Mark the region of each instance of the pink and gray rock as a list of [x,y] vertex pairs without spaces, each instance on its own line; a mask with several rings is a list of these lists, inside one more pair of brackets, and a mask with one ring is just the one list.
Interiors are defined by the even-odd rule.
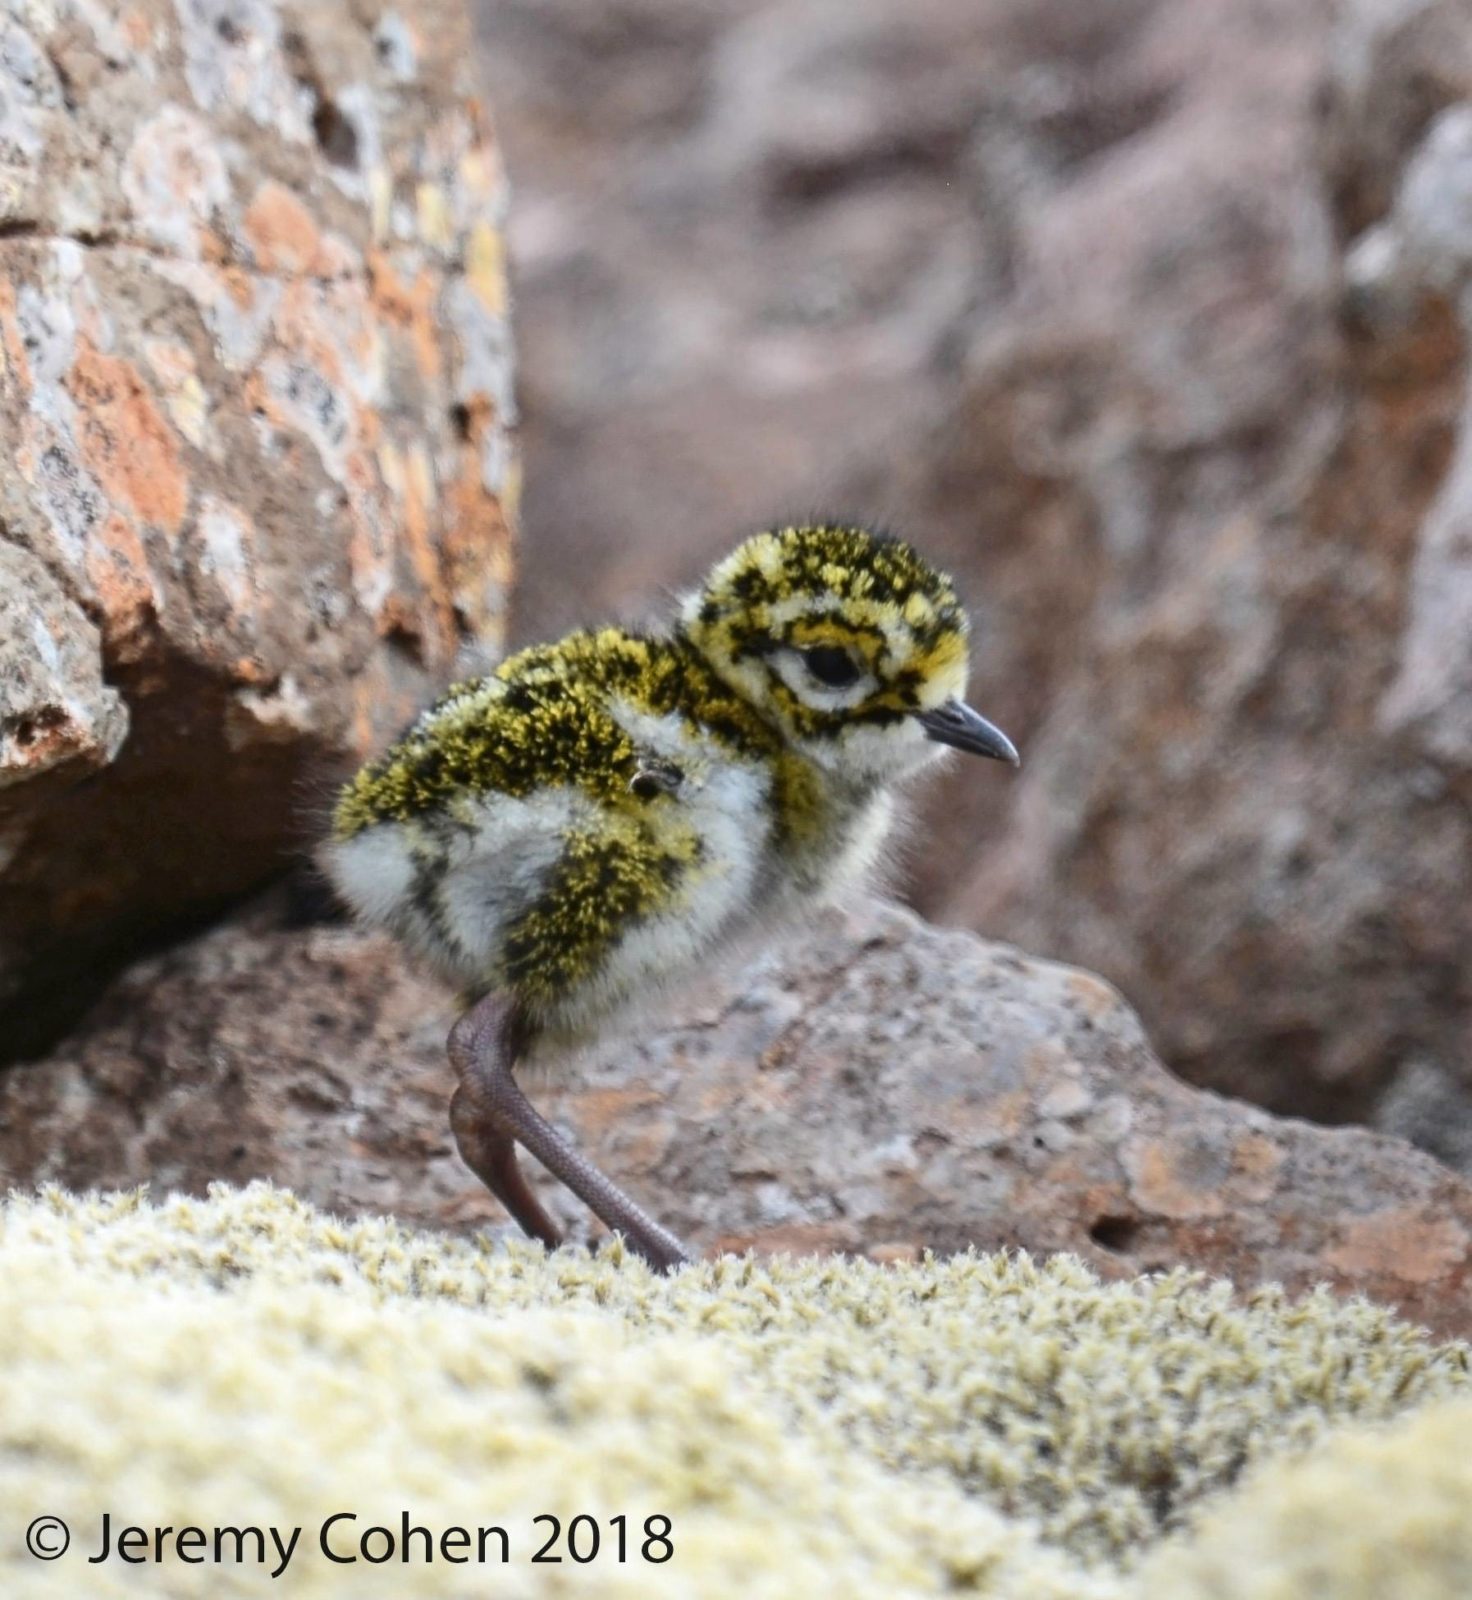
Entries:
[[978,614],[976,698],[1023,746],[1020,781],[960,770],[925,803],[912,890],[923,909],[1103,972],[1138,1004],[1165,1059],[1194,1080],[1325,1121],[1378,1120],[1472,1171],[1472,426],[1467,357],[1472,249],[1472,5],[1469,0],[1143,1],[1085,9],[1067,0],[698,4],[629,0],[605,8],[511,0],[480,11],[520,197],[513,229],[528,372],[529,550],[518,606],[524,633],[544,633],[685,579],[751,521],[830,507],[893,519],[958,571]]
[[[443,680],[467,638],[497,641],[509,577],[511,378],[501,240],[506,184],[468,61],[466,14],[455,0],[413,5],[234,0],[139,0],[126,6],[13,6],[0,26],[0,522],[0,1002],[36,978],[77,978],[105,951],[204,912],[279,871],[316,800],[310,779],[365,754]],[[9,1010],[2,1045],[36,1008],[29,998]]]
[[[1274,1278],[1299,1291],[1321,1281],[1387,1301],[1443,1332],[1472,1332],[1472,1186],[1403,1142],[1361,1130],[1316,1128],[1184,1086],[1163,1070],[1119,994],[1097,979],[871,902],[680,1001],[678,1022],[648,1028],[531,1090],[594,1158],[702,1249],[854,1251],[882,1258],[979,1246],[1073,1251],[1113,1275],[1181,1262],[1247,1285]],[[0,1074],[0,1184],[57,1180],[74,1189],[151,1183],[160,1191],[268,1176],[339,1212],[384,1211],[434,1226],[509,1228],[492,1200],[457,1160],[448,1132],[447,995],[410,974],[389,945],[351,930],[284,928],[270,903],[128,973],[50,1061]],[[553,1212],[586,1239],[588,1214],[529,1165]]]

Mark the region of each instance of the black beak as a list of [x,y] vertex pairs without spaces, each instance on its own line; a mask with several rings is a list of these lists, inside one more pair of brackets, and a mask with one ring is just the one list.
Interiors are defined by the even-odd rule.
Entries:
[[933,710],[918,714],[918,719],[930,739],[970,753],[1004,761],[1015,767],[1020,766],[1020,757],[1015,747],[1002,731],[961,701],[953,698]]

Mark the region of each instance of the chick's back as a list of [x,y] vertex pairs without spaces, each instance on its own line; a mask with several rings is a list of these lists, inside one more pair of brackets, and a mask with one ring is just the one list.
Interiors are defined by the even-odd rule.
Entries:
[[469,994],[510,989],[544,1028],[577,1032],[637,992],[684,972],[752,913],[771,846],[770,799],[776,744],[772,731],[680,644],[609,628],[522,651],[488,677],[455,685],[343,790],[322,864],[358,915],[391,932]]

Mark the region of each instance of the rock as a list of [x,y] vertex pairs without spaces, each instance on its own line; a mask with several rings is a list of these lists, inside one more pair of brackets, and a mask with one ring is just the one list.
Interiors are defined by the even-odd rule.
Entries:
[[[1459,273],[1466,249],[1461,97],[1472,95],[1466,5],[1347,6],[1329,34],[1304,10],[1282,49],[1245,18],[1182,86],[1170,119],[1022,221],[1016,305],[1005,329],[977,325],[944,466],[926,465],[956,516],[1023,456],[1040,463],[1036,502],[983,558],[979,574],[1001,617],[1036,578],[1049,527],[1074,530],[1042,568],[1088,553],[1072,629],[1055,614],[1042,668],[1003,640],[983,681],[1050,684],[1017,719],[1029,766],[1003,825],[976,829],[987,842],[960,886],[931,877],[921,901],[1105,973],[1137,1001],[1166,1061],[1193,1080],[1326,1121],[1375,1120],[1464,1165],[1472,1100],[1472,984],[1464,954],[1472,929],[1472,747],[1463,739],[1469,565],[1460,546],[1472,508],[1465,459],[1472,427]],[[1128,210],[1130,230],[1101,230],[1101,219]],[[981,819],[957,807],[947,837]]]
[[[128,732],[128,711],[120,695],[103,681],[99,631],[35,557],[20,545],[0,544],[0,789],[52,773],[72,779],[105,766],[114,759]],[[18,837],[7,839],[8,851],[16,849]]]
[[465,640],[497,641],[509,572],[508,513],[515,490],[506,432],[513,419],[500,239],[505,179],[467,64],[467,20],[457,0],[432,0],[403,15],[386,3],[146,0],[128,8],[13,6],[0,29],[0,419],[8,464],[0,507],[0,1004],[26,990],[0,1023],[0,1056],[64,1018],[66,988],[88,978],[105,954],[202,915],[281,870],[315,778],[361,755],[395,728],[448,673]]
[[[1445,1333],[1472,1330],[1472,1186],[1402,1142],[1362,1130],[1329,1130],[1275,1116],[1178,1083],[1157,1062],[1135,1018],[1113,989],[1090,974],[1028,958],[875,902],[828,921],[798,944],[774,949],[704,993],[683,997],[679,1023],[644,1029],[531,1092],[595,1159],[700,1249],[866,1253],[882,1261],[1000,1246],[1076,1254],[1111,1278],[1184,1263],[1248,1287],[1272,1279],[1300,1292],[1320,1282],[1372,1296]],[[447,1130],[449,997],[409,973],[389,945],[342,927],[286,928],[269,902],[237,921],[131,970],[49,1061],[0,1076],[0,1181],[108,1188],[150,1181],[160,1192],[268,1177],[333,1210],[390,1212],[413,1224],[509,1230],[494,1203],[458,1162]],[[540,1185],[554,1214],[587,1239],[587,1213],[551,1182]]]
[[520,184],[521,331],[530,354],[528,552],[519,627],[540,634],[683,580],[750,521],[826,507],[894,520],[958,572],[977,617],[975,698],[1023,747],[1020,782],[960,769],[925,800],[911,892],[921,909],[1101,971],[1137,1002],[1166,1062],[1194,1081],[1327,1122],[1373,1120],[1472,1170],[1472,554],[1472,406],[1468,394],[1472,9],[1465,0],[1356,0],[1341,6],[1129,3],[1106,8],[936,0],[908,7],[786,1],[723,8],[628,0],[593,25],[577,5],[481,7],[489,62]]

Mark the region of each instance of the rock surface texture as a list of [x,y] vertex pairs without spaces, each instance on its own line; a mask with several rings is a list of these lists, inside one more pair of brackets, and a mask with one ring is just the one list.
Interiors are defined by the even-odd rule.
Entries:
[[[461,4],[156,0],[109,8],[61,0],[9,8],[0,24],[0,431],[7,463],[0,486],[0,1003],[27,980],[80,973],[106,948],[210,908],[280,870],[317,769],[365,753],[442,681],[467,637],[497,640],[509,571],[510,365],[500,236],[506,185],[467,61],[467,21]],[[0,1047],[27,1019],[11,1011],[0,1026]]]
[[[852,1252],[893,1260],[981,1247],[1073,1252],[1111,1277],[1185,1263],[1249,1287],[1264,1280],[1366,1293],[1443,1332],[1472,1332],[1472,1186],[1408,1145],[1380,1135],[1286,1120],[1178,1083],[1156,1061],[1133,1015],[1112,989],[1089,975],[925,924],[878,901],[825,924],[797,948],[775,949],[682,1008],[682,1020],[610,1048],[531,1092],[592,1156],[701,1250]],[[380,941],[342,928],[286,929],[270,904],[124,976],[55,1059],[0,1076],[0,1183],[55,1180],[75,1189],[152,1183],[157,1192],[268,1177],[340,1212],[385,1211],[419,1224],[513,1229],[455,1155],[447,1126],[449,997],[408,973],[399,954]],[[586,1239],[587,1213],[529,1165],[553,1212]]]
[[627,0],[592,15],[574,0],[509,0],[481,12],[522,200],[515,235],[528,366],[529,553],[523,627],[538,633],[672,577],[681,581],[746,522],[828,506],[894,519],[957,569],[976,604],[978,703],[1019,739],[1026,765],[1014,785],[959,774],[935,795],[916,863],[921,907],[1103,972],[1137,1003],[1167,1062],[1194,1080],[1325,1121],[1375,1120],[1470,1170],[1472,1166],[1472,422],[1466,345],[1472,311],[1472,4],[1467,0],[1136,1],[1090,10],[1066,0],[699,4]]

